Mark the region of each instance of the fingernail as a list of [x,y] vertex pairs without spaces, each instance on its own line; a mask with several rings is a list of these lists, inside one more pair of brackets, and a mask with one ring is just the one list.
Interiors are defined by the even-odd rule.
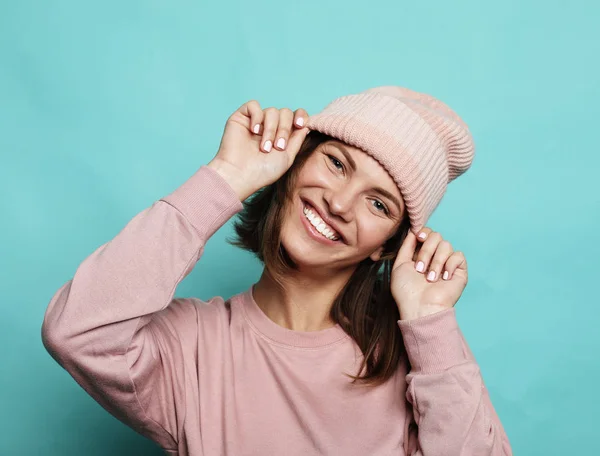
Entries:
[[443,275],[443,279],[446,280],[447,280],[449,275],[448,271],[445,271]]
[[272,146],[272,142],[269,140],[265,142],[263,147],[266,152],[268,152],[270,151]]
[[425,232],[421,232],[423,233],[420,233],[418,237],[421,239],[425,239],[427,235]]
[[435,278],[435,271],[430,271],[427,277],[427,278],[429,281],[433,281]]
[[304,125],[304,119],[301,117],[297,119],[296,124],[301,127]]
[[277,147],[280,149],[284,149],[285,147],[285,142],[284,138],[280,138],[277,142]]
[[253,129],[253,132],[256,134],[258,134],[260,129],[260,125],[258,124],[256,124]]
[[424,263],[421,261],[420,260],[417,264],[416,269],[419,272],[423,272],[424,270]]

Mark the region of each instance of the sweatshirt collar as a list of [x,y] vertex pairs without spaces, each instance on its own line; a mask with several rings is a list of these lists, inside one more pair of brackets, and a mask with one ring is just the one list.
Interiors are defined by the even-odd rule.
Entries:
[[258,305],[253,296],[253,285],[249,289],[242,293],[242,305],[244,316],[253,329],[271,342],[281,345],[297,348],[317,348],[330,346],[350,337],[341,327],[339,324],[326,329],[315,331],[297,331],[286,328],[276,323],[267,316]]

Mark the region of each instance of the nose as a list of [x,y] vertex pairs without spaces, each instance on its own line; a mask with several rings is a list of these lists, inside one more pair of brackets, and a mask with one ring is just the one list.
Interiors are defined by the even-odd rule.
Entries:
[[338,216],[346,222],[352,221],[353,211],[356,195],[349,185],[341,185],[335,188],[331,188],[324,192],[324,199],[328,207],[329,212],[334,215]]

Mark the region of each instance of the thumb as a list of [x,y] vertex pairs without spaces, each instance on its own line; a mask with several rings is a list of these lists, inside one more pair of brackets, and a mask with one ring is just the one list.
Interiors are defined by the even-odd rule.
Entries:
[[308,128],[304,127],[304,128],[294,130],[290,136],[286,150],[290,156],[291,159],[294,160],[302,145],[306,137],[310,131]]
[[400,248],[392,269],[394,269],[402,264],[413,260],[414,256],[418,243],[416,235],[411,231],[413,230],[408,230],[408,233],[402,244]]

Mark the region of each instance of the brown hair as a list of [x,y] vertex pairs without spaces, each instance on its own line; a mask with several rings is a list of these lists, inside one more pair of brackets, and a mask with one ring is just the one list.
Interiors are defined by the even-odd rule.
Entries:
[[[390,274],[395,257],[410,228],[409,219],[405,216],[396,232],[386,243],[380,260],[375,262],[368,258],[359,263],[349,280],[333,302],[330,315],[357,344],[363,353],[364,359],[356,375],[349,375],[353,380],[374,386],[384,383],[393,375],[397,368],[403,352],[403,343],[397,323],[399,312],[390,290]],[[319,145],[333,138],[313,130],[305,139],[292,166],[279,180],[257,192],[244,202],[244,206],[234,223],[235,236],[230,243],[252,252],[260,259],[273,279],[280,283],[287,271],[296,267],[281,243],[280,233],[287,199],[292,193],[296,178],[305,161]]]

